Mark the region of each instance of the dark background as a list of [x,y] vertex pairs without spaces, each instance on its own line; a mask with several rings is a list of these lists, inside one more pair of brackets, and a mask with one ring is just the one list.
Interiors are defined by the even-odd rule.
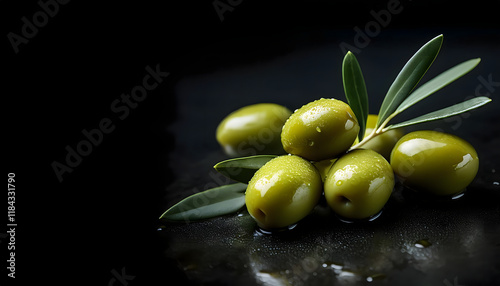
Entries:
[[[16,206],[18,225],[16,236],[17,282],[30,280],[55,285],[71,284],[106,285],[114,278],[112,270],[136,277],[128,285],[173,285],[184,276],[175,261],[162,254],[166,244],[157,234],[158,216],[183,195],[165,193],[185,170],[203,166],[196,163],[218,148],[213,135],[217,122],[227,113],[240,106],[261,101],[276,101],[293,109],[322,96],[343,96],[339,70],[343,55],[339,47],[341,41],[352,44],[356,26],[361,28],[374,19],[370,12],[386,9],[387,1],[242,1],[220,19],[211,1],[116,1],[103,3],[73,0],[59,7],[58,13],[27,43],[19,45],[19,53],[15,53],[6,35],[10,32],[21,34],[22,16],[30,19],[40,8],[36,1],[5,1],[0,2],[2,37],[2,91],[6,110],[4,135],[7,172],[15,172],[17,180]],[[400,1],[404,10],[393,18],[358,56],[372,100],[370,111],[375,112],[388,86],[407,59],[422,45],[436,35],[444,33],[443,59],[430,74],[436,74],[464,60],[481,56],[483,60],[467,86],[457,86],[456,91],[466,87],[473,92],[479,75],[498,77],[498,57],[491,52],[499,48],[499,37],[497,1]],[[102,118],[112,118],[116,128],[70,173],[65,173],[63,182],[58,181],[51,166],[54,161],[64,162],[67,145],[74,147],[83,139],[82,130],[96,129]],[[109,109],[112,102],[142,82],[148,65],[171,74],[122,121]],[[228,86],[226,93],[217,94],[218,88],[211,88],[210,78],[218,78],[217,84]],[[494,124],[493,110],[490,106],[484,117]],[[182,182],[188,187],[204,185],[200,182]],[[292,59],[304,59],[296,69]],[[483,128],[499,128],[497,123]],[[282,76],[275,71],[289,71]],[[483,140],[470,135],[469,140]],[[2,254],[6,247],[2,240]],[[455,43],[462,49],[453,49]]]

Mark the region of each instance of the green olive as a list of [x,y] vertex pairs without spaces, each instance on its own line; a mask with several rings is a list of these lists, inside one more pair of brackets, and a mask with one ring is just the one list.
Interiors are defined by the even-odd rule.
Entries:
[[297,222],[310,213],[317,204],[322,192],[322,182],[318,170],[309,162],[300,157],[292,155],[283,155],[275,158],[269,161],[256,172],[248,184],[245,196],[245,202],[249,213],[256,221],[261,228],[268,230],[284,228]]
[[337,159],[335,158],[333,159],[327,159],[313,162],[313,165],[316,167],[320,174],[323,182],[325,181],[328,173],[331,168]]
[[269,103],[262,103],[243,107],[231,113],[221,121],[216,130],[216,139],[228,155],[233,157],[244,156],[248,156],[260,154],[273,154],[277,155],[285,153],[281,144],[280,136],[282,128],[287,118],[291,115],[291,111],[285,107],[277,104]]
[[478,156],[473,146],[464,140],[454,135],[444,133],[435,131],[416,131],[405,135],[398,141],[391,154],[391,164],[395,172],[401,180],[403,184],[415,190],[435,195],[444,196],[457,194],[463,192],[468,185],[472,182],[476,175],[478,170],[479,164]]
[[284,150],[289,153],[301,156],[309,160],[317,161],[335,157],[349,149],[356,138],[359,130],[359,124],[351,108],[345,103],[339,100],[322,98],[307,104],[296,110],[288,119],[283,127],[281,138]]
[[[370,149],[375,151],[382,155],[386,160],[390,160],[390,155],[393,148],[397,142],[404,134],[402,127],[398,129],[393,129],[385,132],[371,139],[360,148],[366,149]],[[369,136],[375,128],[376,124],[378,120],[378,115],[369,114],[367,118],[366,129],[364,137]],[[354,144],[358,143],[357,138]]]
[[366,219],[379,213],[388,200],[391,194],[395,184],[393,171],[390,165],[384,157],[378,153],[372,150],[357,149],[346,154],[338,159],[331,168],[327,176],[324,187],[326,201],[333,211],[342,217],[350,219]]

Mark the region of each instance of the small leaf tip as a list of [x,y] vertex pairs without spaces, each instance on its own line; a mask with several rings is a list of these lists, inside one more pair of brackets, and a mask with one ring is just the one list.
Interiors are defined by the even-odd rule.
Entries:
[[444,43],[443,42],[444,36],[445,35],[441,34],[437,36],[430,41],[435,40],[439,40],[440,44]]

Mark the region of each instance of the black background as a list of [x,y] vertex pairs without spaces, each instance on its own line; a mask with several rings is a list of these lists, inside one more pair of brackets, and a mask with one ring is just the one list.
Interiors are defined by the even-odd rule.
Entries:
[[[178,135],[165,130],[177,117],[176,84],[187,76],[207,73],[217,69],[262,62],[304,47],[340,42],[336,35],[347,35],[344,39],[352,39],[355,27],[374,20],[368,11],[386,9],[387,1],[243,1],[231,11],[224,13],[224,21],[220,21],[212,1],[109,1],[105,3],[73,0],[59,7],[58,13],[27,43],[19,45],[19,53],[15,53],[7,37],[9,31],[21,35],[22,17],[30,19],[40,8],[36,1],[5,1],[0,2],[2,37],[2,91],[4,102],[4,135],[7,172],[15,172],[17,181],[16,207],[18,223],[17,234],[17,281],[33,281],[55,285],[82,283],[88,285],[107,285],[113,277],[112,270],[134,276],[128,285],[175,285],[183,276],[175,262],[165,257],[161,250],[165,245],[156,234],[157,218],[172,201],[166,201],[164,191],[175,176],[166,161]],[[465,30],[484,31],[497,37],[490,40],[498,47],[498,12],[492,5],[498,1],[457,2],[453,1],[403,1],[404,13],[394,16],[390,24],[375,41],[381,41],[394,30],[406,35],[438,35],[440,30]],[[97,128],[102,118],[112,118],[116,128],[70,173],[65,173],[63,182],[58,181],[51,166],[54,161],[64,162],[67,145],[74,147],[84,138],[81,131]],[[142,82],[147,65],[153,68],[157,65],[170,75],[140,103],[125,120],[119,120],[110,108],[112,102]],[[424,43],[418,40],[415,47]]]

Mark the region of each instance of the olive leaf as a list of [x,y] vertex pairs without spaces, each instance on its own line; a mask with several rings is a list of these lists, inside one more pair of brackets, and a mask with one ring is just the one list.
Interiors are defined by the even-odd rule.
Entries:
[[187,222],[211,218],[236,212],[245,205],[245,191],[248,184],[236,183],[213,188],[190,196],[171,207],[160,216],[160,219],[172,221],[183,221]]
[[443,40],[443,35],[439,35],[431,40],[419,49],[410,59],[405,65],[400,72],[390,87],[384,99],[380,109],[378,121],[376,126],[379,127],[398,107],[405,99],[415,87],[424,75],[433,62],[440,50]]
[[248,183],[253,176],[256,171],[266,163],[277,156],[275,155],[257,155],[255,156],[243,157],[225,160],[218,163],[214,166],[215,170],[216,170],[229,178],[242,183]]
[[400,123],[394,124],[384,128],[384,131],[395,129],[412,125],[425,122],[432,121],[449,117],[463,113],[479,107],[484,105],[490,102],[491,100],[490,98],[481,96],[482,97],[476,97],[466,101],[423,115]]
[[358,135],[360,141],[363,139],[366,128],[366,123],[369,111],[368,106],[368,97],[365,83],[361,69],[355,55],[349,51],[345,56],[343,61],[342,68],[343,85],[346,98],[358,121],[360,128]]
[[398,114],[405,110],[411,106],[432,94],[454,81],[467,73],[473,69],[479,64],[480,60],[479,58],[466,61],[451,68],[432,79],[427,82],[418,88],[407,97],[399,106],[394,113]]
[[[362,140],[366,127],[368,112],[368,98],[364,79],[358,62],[355,56],[350,52],[345,55],[342,68],[344,90],[348,102],[356,116],[360,125],[359,143],[351,148],[358,148],[374,137],[389,130],[448,117],[469,111],[489,103],[491,99],[487,97],[478,97],[396,124],[386,126],[395,116],[420,101],[469,72],[479,63],[481,59],[472,59],[449,69],[421,86],[411,93],[433,62],[440,50],[443,40],[443,36],[439,35],[420,48],[405,65],[392,84],[385,97],[379,111],[379,118],[374,131]],[[234,180],[241,182],[210,189],[190,196],[171,207],[161,215],[160,219],[172,221],[188,221],[206,219],[235,212],[245,206],[245,191],[248,183],[256,171],[277,155],[259,155],[232,159],[217,163],[214,167],[217,171]]]

